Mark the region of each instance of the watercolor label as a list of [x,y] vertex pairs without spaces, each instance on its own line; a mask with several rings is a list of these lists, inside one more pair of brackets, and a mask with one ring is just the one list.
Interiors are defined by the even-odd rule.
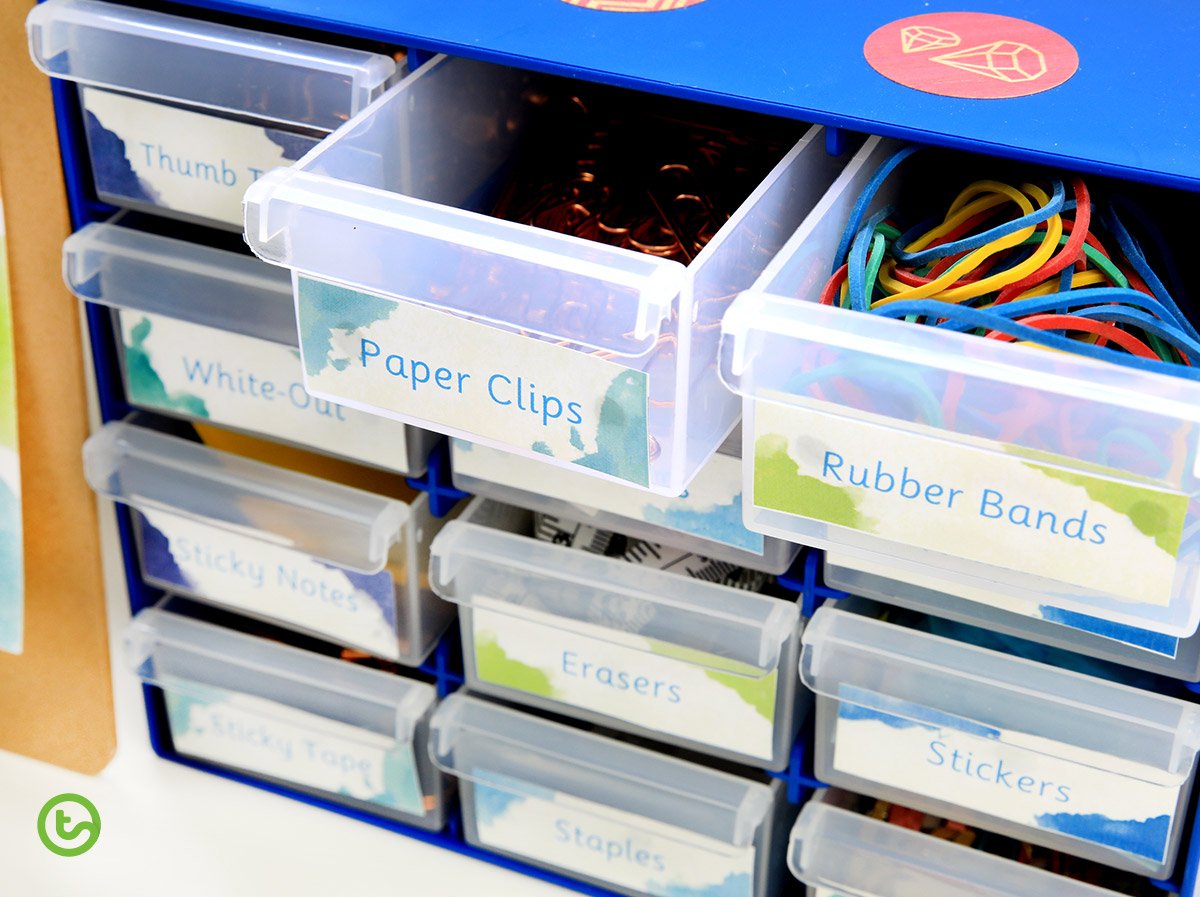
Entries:
[[927,707],[846,685],[841,687],[833,749],[833,768],[839,773],[891,786],[930,799],[954,804],[1010,822],[1111,848],[1147,862],[1148,869],[1167,860],[1183,779],[1158,769],[1027,733],[990,727]]
[[471,605],[470,633],[476,673],[481,681],[603,715],[656,732],[764,760],[773,758],[779,670],[738,669],[728,660],[616,629],[560,618],[522,606],[514,616],[510,605],[477,595]]
[[24,624],[24,579],[23,518],[17,416],[15,341],[8,270],[3,206],[0,202],[0,651],[18,654],[22,653]]
[[123,343],[127,391],[130,403],[170,413],[201,419],[309,447],[401,473],[409,472],[406,427],[393,421],[355,411],[306,393],[298,350],[285,345],[159,315],[124,310],[119,316]]
[[511,446],[514,450],[598,472],[642,486],[649,485],[648,386],[646,374],[582,352],[499,329],[405,301],[395,300],[299,276],[296,285],[301,348],[308,392],[345,405],[442,430],[452,429]]
[[317,138],[233,120],[84,86],[80,90],[97,192],[121,202],[167,209],[186,215],[240,228],[243,223],[242,198],[248,186],[269,169],[290,165],[319,142]]
[[457,439],[453,443],[453,467],[455,474],[493,482],[654,525],[760,555],[764,549],[764,536],[746,528],[743,522],[741,459],[718,453],[705,463],[682,496],[671,498],[580,475],[503,451]]
[[833,551],[826,551],[826,569],[840,567],[907,583],[939,593],[953,587],[953,597],[993,607],[1006,612],[1050,622],[1169,658],[1177,657],[1180,645],[1180,639],[1142,628],[1116,622],[1051,605],[1029,602],[997,591],[980,589],[963,582],[956,582],[951,586],[943,579],[923,575],[908,569],[898,571],[888,564],[857,556],[842,555]]
[[1128,603],[1164,607],[1170,605],[1188,498],[1183,495],[1056,467],[869,422],[759,400],[755,410],[754,505],[841,526],[907,546],[937,551],[1113,595]]
[[373,803],[414,816],[424,816],[426,811],[412,744],[255,696],[180,681],[175,688],[166,680],[163,685],[174,748],[180,753],[353,799]]
[[548,866],[656,897],[754,897],[755,847],[736,848],[690,831],[556,791],[485,772],[475,771],[472,802],[480,842],[488,848],[509,852]]
[[399,659],[395,579],[387,569],[375,574],[364,574],[319,561],[308,554],[279,545],[278,538],[265,532],[257,539],[250,521],[239,533],[162,510],[143,510],[137,514],[144,576],[166,588],[192,595],[388,659]]

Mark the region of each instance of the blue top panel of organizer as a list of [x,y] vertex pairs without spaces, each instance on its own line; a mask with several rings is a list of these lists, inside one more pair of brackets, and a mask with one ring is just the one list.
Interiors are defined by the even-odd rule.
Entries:
[[[873,132],[1051,163],[1200,190],[1200,15],[1194,0],[1151,0],[1137,4],[1112,0],[828,0],[706,0],[690,7],[655,13],[600,12],[553,0],[184,0],[192,4],[397,42],[407,46],[468,56]],[[980,11],[1028,19],[1064,35],[1077,49],[1081,65],[1072,80],[1047,92],[1018,99],[962,100],[925,94],[890,82],[867,65],[862,43],[878,27],[901,17],[940,11]]]

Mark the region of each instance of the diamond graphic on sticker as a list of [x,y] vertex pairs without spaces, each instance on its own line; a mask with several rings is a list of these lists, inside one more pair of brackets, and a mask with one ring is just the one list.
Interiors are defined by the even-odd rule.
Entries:
[[1067,37],[1035,23],[1014,17],[974,12],[938,12],[903,17],[877,27],[864,41],[863,52],[867,63],[879,74],[900,85],[940,96],[976,99],[1006,99],[1027,96],[1054,89],[1070,80],[1079,69],[1079,55]]
[[1040,78],[1047,73],[1046,61],[1042,52],[1026,44],[1005,40],[990,43],[932,57],[932,61],[937,63],[1010,83],[1032,82]]
[[685,8],[705,1],[703,0],[562,0],[570,5],[593,10],[615,12],[659,12]]
[[956,33],[943,29],[930,26],[911,26],[903,28],[901,32],[902,52],[906,54],[925,52],[937,49],[949,48],[957,46],[961,43],[961,38]]

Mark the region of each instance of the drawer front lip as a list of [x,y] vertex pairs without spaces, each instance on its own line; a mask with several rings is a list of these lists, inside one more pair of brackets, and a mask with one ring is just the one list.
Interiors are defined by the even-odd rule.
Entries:
[[[254,114],[265,120],[297,126],[332,130],[362,108],[403,70],[388,56],[157,12],[89,0],[50,0],[35,7],[25,21],[31,59],[46,75],[226,113]],[[260,87],[254,102],[246,100],[247,83]]]
[[652,628],[653,639],[702,659],[705,667],[724,673],[761,678],[778,668],[786,646],[794,641],[800,625],[798,606],[790,602],[668,572],[642,568],[621,560],[600,557],[464,520],[449,522],[431,546],[431,586],[439,596],[464,608],[483,607],[500,613],[542,622],[560,621],[564,629],[630,646],[630,624],[639,618]]
[[[235,533],[250,534],[251,538],[311,555],[315,560],[369,574],[380,572],[386,564],[392,545],[408,536],[410,505],[365,491],[258,462],[124,422],[109,423],[87,440],[84,447],[85,478],[96,493],[137,509],[162,509]],[[245,505],[254,505],[260,522],[247,519]]]

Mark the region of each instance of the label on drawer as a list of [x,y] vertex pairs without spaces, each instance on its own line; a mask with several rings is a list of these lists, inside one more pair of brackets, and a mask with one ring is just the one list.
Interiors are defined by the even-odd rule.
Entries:
[[1151,767],[1022,732],[993,728],[937,710],[844,684],[839,690],[840,700],[833,747],[834,770],[1030,827],[1091,842],[1159,864],[1167,858],[1182,779]]
[[168,680],[163,685],[173,744],[178,752],[215,763],[325,791],[338,796],[375,803],[410,815],[425,816],[426,809],[412,744],[259,697],[183,681],[174,688]]
[[676,499],[578,475],[499,450],[461,440],[454,440],[453,467],[455,474],[489,481],[629,518],[758,554],[764,551],[764,536],[747,529],[743,523],[741,458],[716,453],[700,470],[684,494]]
[[382,658],[399,659],[396,604],[396,581],[387,569],[375,574],[364,574],[318,561],[311,556],[264,540],[279,541],[277,537],[264,532],[256,539],[254,526],[248,522],[242,534],[161,510],[146,510],[135,515],[139,530],[144,576],[166,587],[314,634],[339,644],[359,648]]
[[297,277],[297,305],[307,388],[311,393],[347,405],[409,422],[428,422],[432,428],[451,428],[512,446],[513,450],[599,472],[646,487],[649,480],[648,375],[602,358],[407,302],[394,300],[303,277]]
[[97,192],[239,227],[243,224],[242,199],[247,187],[266,171],[295,162],[318,142],[316,138],[169,106],[162,103],[83,86],[80,90]]
[[126,310],[119,315],[124,351],[126,385],[130,402],[139,406],[206,420],[325,451],[403,473],[410,471],[405,427],[396,422],[360,412],[309,395],[304,388],[299,352],[291,347],[240,334],[165,317]]
[[[949,583],[946,579],[915,572],[910,569],[899,570],[885,561],[827,551],[826,556],[827,570],[839,567],[908,584],[940,594],[946,604],[955,603],[955,599],[982,604],[1025,617],[1040,619],[1169,658],[1178,657],[1180,639],[1148,630],[1053,606],[1034,604],[994,590],[983,589],[960,582]],[[887,602],[894,585],[876,583],[869,586],[853,582],[846,588],[865,597],[875,597]]]
[[737,848],[694,832],[506,776],[474,770],[473,807],[480,843],[489,848],[510,852],[543,865],[555,867],[655,897],[753,897],[756,847]]
[[1067,471],[1019,457],[951,443],[937,437],[760,400],[755,407],[755,506],[850,528],[901,544],[950,554],[1112,595],[1133,604],[1169,605],[1187,506],[1186,496],[1076,471]]
[[[519,608],[520,616],[487,609],[488,604],[501,608],[510,606],[476,596],[471,611],[476,674],[484,682],[598,713],[668,735],[766,760],[773,758],[779,671],[766,673],[747,667],[743,676],[731,671],[730,660],[603,626],[563,619],[528,608]],[[627,621],[633,627],[650,621]]]

